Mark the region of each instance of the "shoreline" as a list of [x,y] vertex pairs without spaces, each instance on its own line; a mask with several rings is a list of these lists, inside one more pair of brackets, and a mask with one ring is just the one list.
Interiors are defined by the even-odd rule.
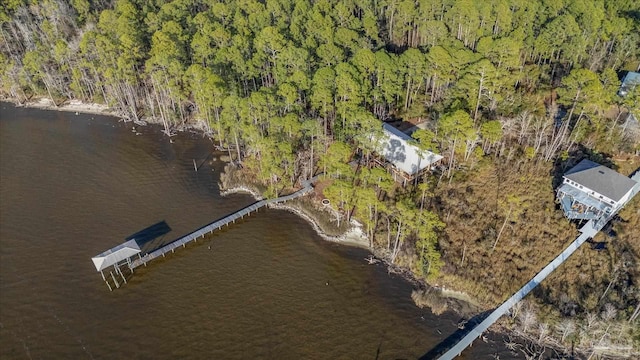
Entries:
[[[327,241],[350,246],[362,248],[374,252],[368,245],[369,242],[362,232],[360,224],[352,220],[351,225],[346,232],[338,236],[332,236],[325,233],[315,219],[310,215],[306,213],[302,207],[293,205],[279,204],[268,204],[268,208],[287,211],[297,215],[308,222],[313,228],[317,235]],[[225,196],[241,193],[252,195],[257,202],[264,199],[256,190],[243,186],[236,186],[228,189],[221,190],[220,195]]]
[[[329,235],[324,231],[315,218],[306,211],[304,205],[278,204],[268,204],[268,208],[287,211],[297,215],[309,223],[317,234],[324,240],[338,244],[360,248],[371,252],[370,264],[382,263],[390,274],[394,274],[413,284],[415,292],[437,293],[439,298],[447,304],[445,308],[464,318],[469,318],[486,309],[469,294],[464,292],[450,289],[443,286],[428,284],[422,279],[417,278],[411,271],[397,266],[391,263],[381,254],[369,246],[369,240],[362,231],[362,225],[352,219],[349,226],[344,233],[336,236]],[[239,185],[224,189],[222,181],[219,185],[221,197],[236,194],[249,194],[257,201],[264,200],[257,189],[244,185]],[[422,308],[427,308],[436,315],[442,313],[434,307],[422,305],[412,298],[416,306]],[[504,328],[493,332],[505,334]]]
[[268,204],[269,208],[288,211],[297,215],[306,220],[314,229],[318,235],[327,241],[360,248],[372,251],[368,244],[368,240],[363,234],[360,226],[352,220],[350,228],[343,234],[339,236],[332,236],[325,234],[315,220],[310,216],[304,212],[304,210],[294,206],[282,204]]
[[[399,267],[387,261],[383,254],[377,252],[369,246],[369,241],[362,231],[361,226],[357,221],[352,220],[347,230],[340,235],[334,236],[327,234],[315,218],[304,210],[304,204],[297,205],[269,204],[269,208],[288,211],[299,216],[310,224],[314,230],[323,240],[342,245],[356,247],[367,250],[372,254],[371,264],[382,262],[390,274],[394,274],[411,283],[415,287],[414,291],[426,291],[435,290],[448,305],[448,310],[464,318],[470,318],[478,311],[485,310],[469,294],[461,291],[453,290],[440,286],[428,284],[423,280],[416,277],[410,270]],[[126,122],[132,121],[124,118],[116,111],[103,104],[91,103],[84,103],[78,100],[67,101],[57,107],[50,98],[43,97],[25,103],[21,103],[15,99],[7,98],[0,99],[19,107],[79,113],[110,116]],[[264,199],[256,189],[240,185],[225,189],[220,183],[220,196],[226,196],[234,194],[248,194],[258,201]],[[515,332],[501,327],[489,331],[497,334],[505,335]],[[437,310],[431,306],[422,306],[412,299],[416,307],[425,308],[439,316]],[[140,125],[154,124],[154,121],[143,121]],[[190,128],[197,131],[205,132],[192,124]],[[469,312],[469,307],[475,309]]]
[[[0,102],[5,102],[13,104],[16,107],[55,111],[76,113],[75,115],[85,114],[94,115],[98,115],[114,117],[121,121],[126,123],[131,122],[137,126],[160,125],[161,121],[155,118],[149,117],[142,117],[137,120],[132,120],[125,116],[119,111],[112,108],[105,104],[84,102],[76,99],[72,100],[65,100],[62,104],[56,105],[49,97],[37,97],[25,102],[20,102],[18,99],[6,97],[0,97]],[[185,124],[171,128],[177,132],[192,130],[198,131],[207,136],[211,137],[211,133],[206,130],[198,120],[195,123]]]
[[[74,100],[66,101],[60,105],[56,105],[53,100],[47,97],[38,97],[23,103],[13,98],[2,98],[1,101],[5,101],[13,104],[17,107],[32,108],[37,109],[70,112],[99,115],[113,116],[125,121],[129,121],[121,117],[118,112],[103,104],[93,103],[86,103],[79,100]],[[302,207],[282,204],[269,204],[269,208],[288,211],[299,216],[309,223],[320,237],[327,241],[362,248],[373,252],[369,245],[369,241],[364,235],[361,229],[361,225],[354,220],[351,221],[351,225],[347,231],[341,235],[337,236],[328,235],[321,227],[315,219],[304,211]],[[233,194],[242,193],[251,195],[257,202],[264,199],[255,189],[251,189],[245,186],[237,186],[227,189],[223,189],[220,185],[220,195],[224,197]],[[197,127],[191,127],[197,129]]]
[[44,97],[40,97],[23,103],[13,98],[2,98],[1,101],[5,101],[13,104],[17,107],[32,108],[46,110],[60,111],[69,112],[98,115],[114,116],[122,119],[118,112],[112,109],[108,106],[104,104],[92,103],[86,103],[79,100],[72,100],[66,101],[60,105],[56,105],[50,98]]

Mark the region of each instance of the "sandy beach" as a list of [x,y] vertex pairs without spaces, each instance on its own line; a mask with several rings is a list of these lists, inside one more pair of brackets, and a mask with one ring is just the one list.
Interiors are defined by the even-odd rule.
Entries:
[[38,98],[38,99],[24,103],[19,103],[12,99],[2,99],[14,103],[18,106],[61,111],[80,113],[94,114],[118,116],[117,112],[109,108],[107,105],[94,103],[85,103],[79,100],[73,100],[67,101],[62,104],[57,106],[50,98]]

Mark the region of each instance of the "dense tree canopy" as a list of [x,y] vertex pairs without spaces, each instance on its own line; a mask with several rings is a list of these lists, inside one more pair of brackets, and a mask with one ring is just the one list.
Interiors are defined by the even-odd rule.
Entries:
[[[160,121],[169,137],[184,124],[200,125],[215,138],[217,143],[268,187],[271,196],[321,171],[333,182],[324,191],[349,219],[352,215],[364,222],[372,242],[378,228],[387,230],[386,251],[394,262],[405,248],[414,257],[409,265],[422,276],[435,275],[442,265],[436,233],[444,227],[427,198],[433,185],[425,178],[396,193],[387,174],[367,165],[381,135],[380,121],[405,120],[425,124],[414,134],[418,148],[444,154],[443,171],[450,178],[488,158],[553,161],[580,144],[606,152],[638,151],[640,142],[627,131],[626,113],[638,113],[638,86],[624,98],[616,95],[624,71],[638,70],[640,58],[640,8],[635,0],[506,0],[484,1],[460,0],[359,0],[116,0],[110,1],[8,0],[0,8],[0,93],[22,103],[43,95],[60,104],[70,100],[106,103],[126,119]],[[356,158],[365,160],[367,166],[348,165]]]

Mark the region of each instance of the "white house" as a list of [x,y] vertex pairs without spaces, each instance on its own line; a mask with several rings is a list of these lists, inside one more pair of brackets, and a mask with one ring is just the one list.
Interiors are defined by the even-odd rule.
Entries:
[[[638,86],[640,86],[640,73],[636,72],[629,72],[625,75],[617,95],[624,97],[632,90]],[[630,111],[633,109],[628,109],[629,113],[623,127],[625,131],[640,132],[640,124],[633,111]]]
[[632,191],[637,182],[604,166],[585,159],[568,171],[563,177],[563,184],[557,189],[557,197],[567,218],[572,219],[597,219],[608,216],[621,208],[632,196]]
[[620,96],[624,96],[631,90],[637,86],[640,85],[640,73],[636,72],[631,72],[630,70],[625,76],[623,80],[618,93]]
[[442,159],[444,157],[429,151],[423,151],[410,142],[416,141],[408,135],[388,124],[384,122],[383,127],[384,138],[380,140],[378,153],[389,163],[394,166],[391,169],[395,180],[401,182],[405,183],[412,180],[424,170],[430,167]]

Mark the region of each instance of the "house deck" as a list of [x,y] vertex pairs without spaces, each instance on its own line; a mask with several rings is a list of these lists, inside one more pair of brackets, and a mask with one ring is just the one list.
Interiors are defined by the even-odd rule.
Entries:
[[560,202],[562,204],[563,210],[566,216],[571,219],[595,219],[612,210],[610,206],[567,184],[563,184],[558,190],[558,194],[562,194]]

